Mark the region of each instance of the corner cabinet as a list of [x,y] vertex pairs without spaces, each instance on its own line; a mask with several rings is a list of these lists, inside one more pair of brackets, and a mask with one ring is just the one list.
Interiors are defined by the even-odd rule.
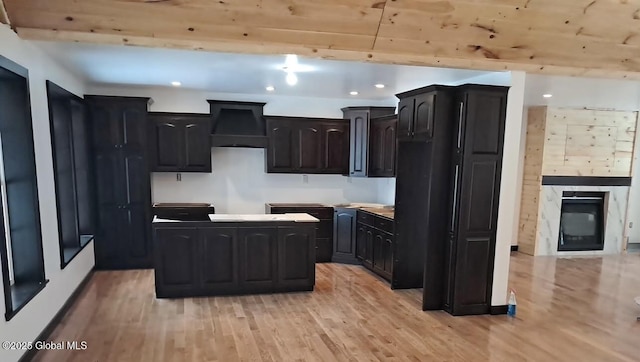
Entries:
[[450,201],[449,235],[445,261],[445,294],[444,308],[454,315],[485,314],[490,312],[496,239],[496,233],[501,176],[507,99],[508,88],[472,85],[459,87],[456,99],[456,122],[454,131],[453,154],[453,163],[451,167],[452,186]]
[[347,107],[342,109],[344,118],[349,120],[350,126],[349,159],[348,174],[352,177],[359,177],[376,176],[369,173],[369,160],[371,151],[370,134],[371,120],[375,118],[393,115],[395,111],[395,107]]
[[364,267],[372,271],[386,280],[391,282],[395,269],[393,253],[394,235],[394,220],[362,210],[357,210],[356,242],[355,249],[357,259],[359,259]]
[[101,269],[116,269],[147,268],[152,265],[152,250],[150,239],[152,214],[151,209],[151,191],[148,159],[147,114],[149,98],[93,96],[85,96],[93,131],[94,160],[98,219],[95,240],[96,268]]
[[206,114],[155,113],[149,113],[149,139],[151,167],[151,171],[156,172],[203,172],[208,173],[212,172],[211,157],[211,144],[210,139],[211,123],[210,116]]
[[346,174],[348,170],[348,144],[349,126],[346,121],[339,119],[331,119],[266,116],[268,144],[266,155],[266,173],[327,174]]

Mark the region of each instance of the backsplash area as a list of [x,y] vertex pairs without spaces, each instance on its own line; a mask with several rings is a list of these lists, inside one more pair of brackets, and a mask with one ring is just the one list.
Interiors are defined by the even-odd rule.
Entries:
[[389,203],[394,192],[395,183],[385,178],[351,178],[339,175],[316,175],[270,174],[265,173],[265,149],[213,147],[212,152],[212,174],[201,174],[181,173],[181,181],[177,181],[177,173],[152,173],[152,194],[153,202],[206,202],[214,204],[217,213],[264,213],[265,202],[317,202],[330,204],[352,202],[372,202]]

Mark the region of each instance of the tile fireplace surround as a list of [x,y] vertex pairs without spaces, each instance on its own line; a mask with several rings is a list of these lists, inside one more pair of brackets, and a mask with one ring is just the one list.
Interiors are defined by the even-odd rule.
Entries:
[[[629,187],[623,186],[545,186],[541,188],[535,255],[580,256],[614,254],[620,254],[623,249],[623,242]],[[562,196],[565,191],[605,192],[604,207],[604,249],[593,251],[558,251],[558,242],[562,200]]]

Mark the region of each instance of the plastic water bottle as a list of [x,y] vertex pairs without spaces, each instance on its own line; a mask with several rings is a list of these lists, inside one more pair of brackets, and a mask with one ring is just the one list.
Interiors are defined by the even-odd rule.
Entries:
[[515,317],[516,315],[516,296],[515,291],[511,288],[508,303],[507,315],[511,317]]

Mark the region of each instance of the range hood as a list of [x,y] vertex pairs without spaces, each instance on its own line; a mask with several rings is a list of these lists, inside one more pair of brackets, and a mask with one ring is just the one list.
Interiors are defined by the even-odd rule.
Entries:
[[215,147],[235,147],[266,148],[268,144],[268,140],[266,136],[266,125],[263,116],[263,108],[266,103],[207,100],[210,105],[210,113],[212,120],[212,124],[211,145]]

